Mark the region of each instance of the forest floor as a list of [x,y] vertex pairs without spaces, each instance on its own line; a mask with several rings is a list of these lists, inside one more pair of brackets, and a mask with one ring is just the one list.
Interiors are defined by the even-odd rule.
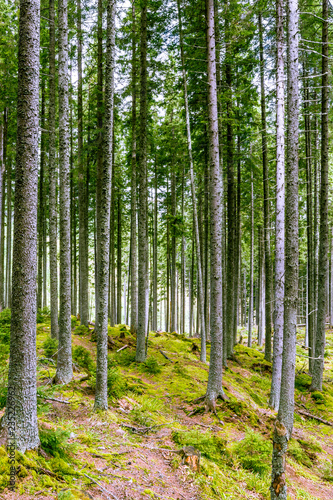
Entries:
[[[217,415],[206,413],[203,404],[192,402],[205,393],[209,367],[199,361],[199,340],[187,338],[183,335],[151,332],[148,345],[148,361],[140,366],[135,363],[135,340],[124,326],[109,328],[109,411],[102,413],[94,413],[94,366],[96,355],[96,344],[93,331],[76,326],[73,318],[73,348],[75,363],[75,378],[68,386],[50,385],[55,370],[52,360],[57,347],[48,340],[50,326],[47,316],[41,316],[37,329],[38,375],[38,410],[43,456],[34,452],[16,456],[19,469],[15,493],[9,492],[6,486],[8,479],[8,464],[5,449],[0,447],[0,499],[109,499],[172,499],[176,500],[249,499],[269,499],[270,471],[272,444],[271,439],[275,415],[268,407],[271,367],[256,344],[250,349],[240,344],[235,347],[236,361],[229,362],[224,374],[223,387],[230,401],[218,403]],[[310,378],[306,372],[306,352],[302,346],[304,331],[298,334],[297,357],[295,428],[287,459],[288,499],[317,499],[328,500],[333,498],[333,332],[328,332],[325,362],[325,381],[323,393],[308,393]],[[201,452],[200,469],[183,464],[180,456],[175,452],[186,446],[192,446]],[[7,361],[3,355],[0,383],[4,386]],[[329,425],[308,417],[304,412],[328,421]]]

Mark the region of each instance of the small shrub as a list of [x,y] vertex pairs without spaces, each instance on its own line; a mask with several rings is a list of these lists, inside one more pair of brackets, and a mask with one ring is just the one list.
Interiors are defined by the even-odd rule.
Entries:
[[157,374],[161,373],[161,369],[156,358],[150,356],[142,366],[144,372],[152,374]]
[[0,312],[0,343],[9,345],[10,341],[10,336],[11,314],[11,309],[7,308]]
[[323,470],[323,479],[330,482],[333,482],[333,461],[326,463]]
[[302,373],[298,375],[297,375],[295,379],[295,388],[303,392],[307,392],[310,387],[311,383],[311,377],[308,375]]
[[178,361],[174,364],[173,371],[174,373],[181,376],[181,377],[186,378],[190,378],[190,376],[188,372],[185,367],[183,367]]
[[312,465],[312,463],[308,455],[297,440],[291,439],[289,442],[288,448],[288,452],[290,456],[291,456],[300,464],[310,468]]
[[37,323],[44,323],[48,320],[50,319],[50,309],[47,307],[45,307],[41,309],[38,309],[37,314],[37,320],[36,318]]
[[74,331],[74,334],[80,335],[84,335],[88,333],[89,333],[89,328],[87,326],[83,325],[80,325],[76,327]]
[[39,434],[42,449],[46,451],[45,452],[54,457],[58,457],[64,459],[69,459],[74,447],[73,445],[68,443],[70,432],[60,429],[53,430],[45,429],[40,429]]
[[127,386],[127,382],[123,375],[116,368],[112,368],[108,370],[108,377],[107,381],[108,389],[108,396],[117,399],[121,398],[126,392],[128,388]]
[[135,362],[135,352],[128,349],[127,349],[117,353],[116,352],[115,360],[118,365],[126,367],[131,365],[131,364]]
[[234,446],[234,450],[243,468],[257,473],[261,476],[268,474],[270,470],[272,451],[272,443],[264,438],[261,434],[249,429],[248,428],[245,438]]
[[77,320],[76,316],[72,315],[71,316],[71,329],[74,329],[77,325]]
[[86,371],[88,375],[90,375],[95,371],[96,367],[91,355],[91,354],[88,349],[87,349],[82,346],[76,346],[73,348],[72,355],[73,359],[76,363],[76,364],[82,368]]
[[318,391],[315,391],[311,393],[311,396],[315,403],[318,404],[324,404],[326,403],[326,399],[325,397],[322,393]]
[[43,347],[45,356],[46,358],[50,358],[54,357],[58,350],[58,340],[50,337],[48,337],[43,343]]
[[223,456],[227,456],[226,446],[226,442],[223,438],[218,435],[214,434],[209,431],[205,432],[194,430],[190,431],[183,432],[181,431],[174,431],[172,434],[172,438],[175,443],[182,447],[185,446],[192,446],[199,450],[202,455],[216,463],[220,463]]

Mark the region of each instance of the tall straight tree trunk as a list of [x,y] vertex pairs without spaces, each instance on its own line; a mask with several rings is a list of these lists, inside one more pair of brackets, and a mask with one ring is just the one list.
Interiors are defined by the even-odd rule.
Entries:
[[272,475],[271,492],[271,500],[287,500],[287,489],[285,476],[286,472],[286,457],[288,442],[292,435],[294,415],[294,395],[296,348],[297,308],[298,292],[298,268],[299,252],[298,243],[299,239],[298,228],[298,145],[299,123],[298,66],[298,0],[287,0],[287,22],[288,28],[287,51],[288,65],[287,77],[288,99],[287,103],[288,113],[286,183],[285,213],[288,218],[288,223],[285,228],[285,275],[284,308],[284,322],[283,355],[280,400],[278,415],[275,424],[273,440]]
[[38,206],[38,254],[37,277],[37,308],[42,309],[43,291],[43,242],[44,210],[44,201],[43,197],[44,191],[44,179],[45,157],[45,79],[42,77],[41,88],[41,138],[40,165],[40,171],[38,191],[38,197],[39,201]]
[[117,324],[119,324],[123,321],[121,319],[122,305],[121,297],[122,295],[122,227],[121,194],[121,190],[122,189],[118,188],[117,197]]
[[[110,219],[110,281],[109,288],[110,286],[109,295],[110,298],[109,303],[109,309],[110,325],[114,326],[116,322],[115,293],[115,229],[114,225],[115,211],[115,194],[114,181],[115,177],[114,168],[112,168],[111,181],[111,196]],[[113,149],[113,156],[114,154],[114,147]],[[112,166],[114,162],[112,159]]]
[[321,171],[320,194],[320,228],[319,251],[318,274],[318,294],[316,335],[315,346],[315,359],[313,365],[312,382],[310,390],[315,391],[321,391],[323,378],[324,364],[325,340],[325,329],[327,306],[327,296],[329,261],[329,238],[328,215],[328,198],[329,144],[328,116],[329,106],[329,77],[328,73],[329,69],[328,40],[328,0],[322,0],[322,16],[323,20],[322,27],[322,89],[321,144]]
[[253,181],[253,170],[251,167],[251,216],[250,214],[251,220],[251,227],[250,232],[251,230],[250,251],[250,289],[249,300],[248,323],[248,347],[252,347],[252,331],[253,323],[252,325],[253,319],[253,304],[254,300],[253,295],[253,272],[254,250],[254,204]]
[[258,279],[259,284],[258,289],[258,342],[259,346],[263,345],[264,334],[265,324],[265,310],[264,306],[265,302],[265,259],[264,246],[263,229],[260,225],[258,228]]
[[223,312],[222,293],[222,205],[223,201],[222,194],[222,187],[219,156],[218,118],[216,76],[215,31],[214,12],[214,0],[206,0],[207,15],[207,51],[208,61],[207,65],[208,79],[208,94],[210,167],[210,212],[211,216],[210,225],[211,247],[211,293],[210,298],[211,326],[210,330],[211,340],[211,351],[206,400],[208,407],[215,410],[216,401],[218,397],[225,398],[222,386],[222,373],[223,325],[222,316]]
[[154,190],[154,220],[153,243],[153,311],[152,330],[155,331],[157,330],[157,317],[158,285],[158,271],[157,273],[158,265],[158,247],[157,249],[158,243],[158,211],[157,188],[158,184],[157,177],[157,170],[156,157],[155,159]]
[[[37,418],[36,349],[36,316],[37,236],[38,145],[39,125],[39,87],[40,13],[38,0],[20,0],[18,67],[17,128],[17,139],[15,181],[14,241],[13,256],[13,287],[8,390],[5,418],[2,423],[2,434],[8,446],[23,452],[39,447],[39,439]],[[15,416],[15,434],[13,438],[13,416]]]
[[[228,38],[231,36],[228,34],[229,26],[228,20],[226,18],[226,44],[227,50],[226,54],[225,73],[227,92],[227,144],[226,148],[227,162],[227,219],[228,223],[227,244],[227,290],[226,325],[227,329],[225,333],[227,336],[227,358],[232,357],[234,344],[234,332],[235,310],[234,306],[235,270],[235,230],[236,216],[235,209],[236,205],[235,194],[234,166],[233,149],[232,98],[232,73],[231,56]],[[230,14],[227,11],[227,16]]]
[[4,127],[2,123],[0,123],[0,312],[2,311],[3,307],[3,258],[4,244],[3,240],[4,236],[3,229],[4,222],[3,217],[3,213],[4,209],[3,204],[4,193],[3,188],[4,158],[3,150],[4,140]]
[[81,0],[77,0],[77,33],[78,55],[78,98],[77,105],[78,121],[77,128],[78,140],[77,145],[78,167],[78,180],[79,202],[79,311],[81,324],[87,326],[89,317],[88,314],[89,309],[88,304],[88,205],[86,185],[86,178],[87,174],[83,157],[83,113],[82,90],[83,85],[82,68],[82,35],[81,12],[82,11]]
[[4,222],[5,218],[5,169],[6,161],[7,139],[7,108],[5,107],[3,114],[3,128],[2,151],[1,180],[1,220],[0,243],[0,312],[5,306],[5,271],[4,273],[5,265],[5,247],[4,243],[5,239],[5,226]]
[[55,59],[55,4],[54,0],[49,0],[49,93],[49,113],[48,117],[49,123],[49,249],[50,271],[50,301],[51,323],[51,338],[58,338],[59,331],[58,320],[58,269],[57,256],[58,252],[57,245],[57,196],[56,192],[57,174],[56,157],[55,142],[56,138],[55,125],[56,103],[55,82],[56,78]]
[[[193,212],[193,221],[195,240],[197,267],[197,292],[197,301],[199,308],[197,312],[197,317],[200,321],[201,339],[201,346],[200,359],[202,362],[206,362],[206,336],[205,321],[204,298],[204,292],[202,270],[201,264],[202,260],[201,244],[200,237],[198,216],[197,201],[194,177],[194,169],[191,134],[189,108],[188,102],[187,83],[185,67],[184,45],[183,40],[182,22],[180,6],[180,0],[177,0],[179,25],[179,26],[182,72],[184,92],[185,114],[186,120],[187,142],[190,167],[190,177]],[[193,274],[192,276],[192,284],[193,282]]]
[[284,58],[283,50],[284,36],[284,24],[283,20],[284,0],[276,0],[276,28],[277,32],[276,45],[276,69],[277,73],[276,90],[276,197],[275,247],[275,281],[274,298],[275,302],[274,319],[273,360],[271,390],[269,404],[270,407],[278,410],[279,406],[281,382],[283,339],[284,299],[284,279],[285,267],[284,263],[285,257],[284,253],[285,223],[285,155],[284,132]]
[[167,241],[166,245],[167,247],[166,264],[167,270],[166,275],[166,300],[167,304],[166,311],[166,330],[168,333],[170,326],[170,322],[169,324],[170,316],[170,261],[170,237],[169,232],[170,234],[169,225],[169,202],[168,204],[169,196],[169,184],[167,180],[167,195],[166,199],[167,205],[167,224],[166,237]]
[[[177,208],[176,185],[175,160],[173,154],[173,159],[171,167],[171,332],[178,332],[177,323],[176,290],[176,256],[177,252],[176,245],[176,226]],[[173,119],[171,115],[171,121]]]
[[11,279],[12,263],[12,168],[11,159],[7,163],[7,237],[6,270],[6,294],[7,298],[6,303],[7,303],[7,307],[11,308],[11,297],[12,283]]
[[108,348],[107,344],[108,334],[108,303],[109,269],[110,217],[111,181],[111,173],[113,166],[113,156],[112,152],[114,147],[113,121],[114,105],[114,78],[115,56],[115,22],[116,0],[109,0],[107,4],[107,37],[106,48],[105,101],[104,147],[102,169],[97,171],[97,193],[100,198],[97,203],[98,208],[97,215],[98,274],[97,291],[98,297],[96,315],[97,337],[96,393],[95,398],[95,409],[106,410],[108,406],[107,391],[107,360]]
[[57,369],[55,378],[56,382],[65,384],[70,382],[73,376],[72,359],[71,330],[71,280],[70,257],[70,182],[69,159],[69,127],[68,118],[69,116],[68,95],[68,13],[67,0],[59,0],[58,5],[59,52],[59,62],[58,66],[59,76],[59,162],[60,184],[60,296],[59,325],[59,347],[57,359]]
[[[185,333],[186,302],[185,296],[186,292],[186,273],[185,250],[186,250],[185,243],[185,236],[183,231],[181,243],[181,294],[180,317],[180,329],[181,333]],[[184,207],[185,185],[184,179],[185,181],[185,169],[183,166],[182,185],[182,220],[184,220]]]
[[138,283],[137,240],[137,186],[136,163],[136,73],[137,69],[136,60],[136,22],[135,1],[132,0],[132,65],[131,69],[132,87],[132,127],[131,160],[131,322],[130,320],[132,334],[136,335],[137,329],[138,301]]
[[138,271],[138,322],[136,352],[136,362],[144,362],[146,358],[146,339],[148,323],[149,276],[148,261],[149,263],[148,238],[148,198],[147,175],[147,115],[148,111],[147,94],[147,0],[143,0],[141,7],[141,22],[140,73],[140,123],[139,142],[140,146],[139,153],[138,169],[139,179],[139,207],[138,230],[138,256],[139,260]]
[[265,84],[264,75],[264,58],[263,39],[262,16],[260,11],[258,18],[259,20],[259,34],[260,56],[260,70],[261,92],[261,119],[262,141],[263,182],[264,200],[264,226],[263,230],[264,240],[265,264],[265,359],[270,362],[272,359],[272,271],[270,249],[270,212],[269,189],[269,177],[267,151],[267,137],[266,114]]

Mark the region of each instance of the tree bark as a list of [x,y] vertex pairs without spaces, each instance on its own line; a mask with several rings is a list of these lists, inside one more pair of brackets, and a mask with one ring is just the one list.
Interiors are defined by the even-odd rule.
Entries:
[[250,252],[250,288],[249,301],[248,324],[248,347],[252,347],[252,333],[253,309],[253,265],[254,255],[253,257],[254,249],[254,204],[253,181],[253,170],[251,167],[251,216],[250,214],[251,220],[251,229]]
[[[40,13],[38,0],[20,0],[18,74],[17,123],[17,139],[15,181],[14,242],[13,255],[13,292],[7,403],[2,432],[7,440],[7,444],[24,453],[27,450],[36,449],[39,445],[37,417],[36,354],[36,316],[37,236],[37,214],[38,164],[39,106],[39,51]],[[15,431],[13,437],[13,416],[15,424]]]
[[219,396],[224,398],[222,383],[222,360],[223,338],[222,329],[223,325],[222,316],[223,312],[222,295],[222,205],[223,201],[222,194],[222,187],[219,157],[218,119],[216,77],[215,29],[214,14],[214,0],[206,0],[207,15],[207,51],[208,61],[207,65],[208,79],[208,94],[210,167],[210,212],[211,216],[210,225],[211,257],[211,294],[210,298],[211,326],[210,330],[211,340],[211,351],[208,382],[206,397],[206,403],[209,408],[215,410],[216,401]]
[[289,440],[292,434],[294,415],[294,395],[296,348],[297,307],[298,293],[298,264],[299,254],[298,243],[299,239],[298,228],[298,144],[299,122],[298,67],[298,5],[297,0],[288,0],[287,7],[288,38],[287,43],[288,70],[287,74],[288,104],[287,156],[286,181],[285,213],[288,214],[288,223],[285,230],[285,281],[284,304],[284,337],[280,401],[279,410],[275,426],[273,438],[272,477],[271,490],[271,500],[287,500],[287,489],[285,477],[286,471],[286,454]]
[[139,142],[140,146],[139,153],[138,169],[139,179],[139,207],[138,230],[138,256],[139,260],[138,269],[138,325],[137,329],[136,362],[144,362],[146,358],[146,339],[148,324],[149,275],[148,262],[149,262],[148,239],[148,205],[147,170],[147,114],[148,110],[147,95],[147,0],[143,0],[141,7],[141,31],[140,64],[141,68],[140,75],[140,125]]
[[114,85],[115,51],[115,22],[116,0],[109,0],[107,4],[107,39],[106,48],[105,103],[104,136],[103,147],[104,145],[102,169],[97,171],[97,181],[99,185],[97,192],[100,197],[98,201],[97,223],[98,287],[97,291],[98,297],[96,314],[97,346],[95,409],[106,410],[108,406],[107,391],[108,317],[109,259],[110,223],[111,179],[111,173],[113,166],[113,151],[114,145],[113,141]]
[[58,320],[58,269],[57,256],[58,252],[57,245],[57,196],[56,192],[57,174],[56,157],[55,142],[56,138],[55,125],[56,103],[56,95],[55,91],[56,87],[55,50],[55,4],[54,0],[49,0],[49,94],[49,114],[48,118],[49,122],[49,249],[50,271],[50,300],[51,322],[51,338],[58,338],[59,331]]
[[277,31],[276,48],[276,69],[277,73],[276,90],[276,197],[275,247],[275,283],[274,298],[275,302],[274,321],[273,356],[272,379],[269,406],[277,411],[279,406],[281,382],[283,339],[284,294],[284,275],[285,271],[284,260],[285,215],[284,211],[285,201],[285,158],[284,135],[284,58],[283,54],[284,32],[283,14],[284,0],[276,0],[276,27]]
[[37,277],[37,309],[42,309],[43,291],[43,256],[44,212],[44,201],[43,197],[44,191],[45,147],[45,80],[42,76],[41,89],[41,120],[40,118],[41,127],[40,164],[40,170],[38,192],[38,254]]
[[328,72],[329,68],[328,43],[328,0],[323,0],[322,3],[322,75],[321,144],[321,171],[320,194],[320,226],[319,249],[318,276],[318,294],[316,335],[315,346],[315,358],[313,366],[312,381],[310,390],[315,391],[321,391],[323,378],[325,345],[325,329],[327,306],[327,296],[329,261],[329,238],[328,215],[328,198],[329,144],[328,119],[329,103],[329,77]]
[[265,259],[265,322],[265,359],[270,362],[272,359],[272,276],[272,271],[270,249],[270,212],[269,189],[269,177],[267,151],[267,137],[266,114],[265,84],[264,77],[264,58],[263,41],[262,18],[261,13],[259,13],[259,34],[260,56],[260,70],[261,92],[261,108],[262,150],[263,172],[264,209],[264,226],[263,230]]
[[70,257],[70,182],[69,159],[69,125],[68,120],[69,114],[68,95],[68,13],[67,0],[59,0],[58,5],[59,52],[59,62],[58,66],[59,76],[59,160],[60,186],[60,296],[59,323],[59,348],[57,358],[57,369],[55,379],[56,383],[68,384],[73,377],[72,358],[71,331],[71,280]]
[[136,58],[136,20],[135,1],[132,0],[132,65],[131,69],[132,85],[132,135],[131,152],[132,156],[131,161],[131,242],[131,325],[131,333],[136,335],[137,329],[138,303],[138,281],[137,242],[137,186],[136,163],[136,80],[136,73],[137,69]]
[[77,27],[78,73],[78,94],[77,109],[78,117],[77,132],[78,136],[77,143],[78,171],[79,210],[79,306],[80,320],[82,325],[88,326],[89,313],[88,300],[88,209],[88,205],[86,185],[86,178],[87,174],[85,164],[83,160],[83,111],[82,90],[83,86],[82,67],[82,47],[81,0],[77,0]]

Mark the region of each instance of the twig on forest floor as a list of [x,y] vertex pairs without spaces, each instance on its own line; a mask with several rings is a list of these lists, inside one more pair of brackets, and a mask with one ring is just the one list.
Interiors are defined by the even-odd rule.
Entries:
[[118,498],[110,492],[103,487],[102,485],[92,478],[85,473],[84,472],[84,476],[85,476],[98,486],[102,491],[106,494],[107,498],[112,498],[108,495],[111,495],[114,500],[118,500]]
[[298,409],[297,408],[297,412],[300,414],[318,421],[326,425],[333,427],[333,423],[330,422],[319,417],[302,410]]
[[122,347],[115,352],[119,352],[123,350],[128,347],[130,346],[126,345]]
[[37,397],[41,398],[46,400],[53,401],[65,404],[70,404],[70,402],[68,401],[62,400],[55,398],[45,396],[38,394],[37,393]]
[[173,362],[173,360],[172,360],[161,350],[158,351],[163,355],[165,359],[170,360],[168,361]]
[[145,434],[152,430],[152,429],[164,426],[173,424],[176,421],[171,421],[173,422],[170,422],[162,424],[157,424],[151,425],[153,426],[139,428],[132,425],[127,424],[123,423],[121,425],[132,430],[133,430],[133,432]]

